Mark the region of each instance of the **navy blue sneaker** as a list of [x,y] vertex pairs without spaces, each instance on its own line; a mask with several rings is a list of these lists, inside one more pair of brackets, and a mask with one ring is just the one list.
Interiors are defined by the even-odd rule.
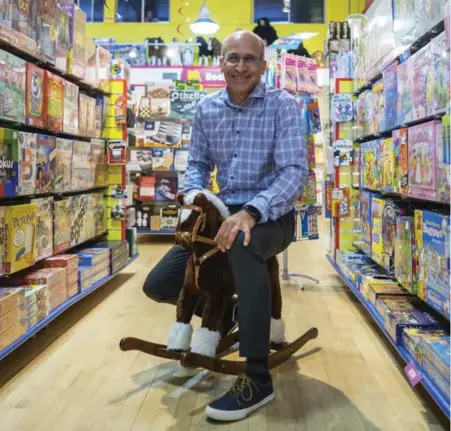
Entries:
[[243,374],[238,377],[233,386],[225,395],[210,404],[206,409],[206,416],[211,419],[218,421],[236,421],[246,418],[252,412],[274,400],[275,396],[271,379],[267,383],[263,384],[245,374]]

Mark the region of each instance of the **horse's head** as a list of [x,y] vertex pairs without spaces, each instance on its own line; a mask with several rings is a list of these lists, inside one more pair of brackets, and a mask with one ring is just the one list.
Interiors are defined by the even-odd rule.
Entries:
[[176,228],[176,244],[188,249],[193,243],[200,242],[207,243],[203,239],[213,240],[218,232],[224,218],[229,215],[228,209],[220,199],[208,190],[195,190],[185,195],[179,195],[178,200],[181,206],[181,210],[178,222]]

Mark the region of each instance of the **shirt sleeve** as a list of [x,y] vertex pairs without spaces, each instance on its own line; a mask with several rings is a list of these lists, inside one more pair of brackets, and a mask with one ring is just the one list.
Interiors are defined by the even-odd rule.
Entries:
[[305,138],[305,119],[297,102],[293,97],[289,97],[283,103],[276,117],[276,128],[274,158],[277,177],[270,187],[256,195],[248,204],[253,206],[261,212],[261,219],[258,223],[265,223],[270,219],[274,220],[283,215],[281,209],[294,204],[298,196],[303,192],[308,175],[307,154]]
[[200,102],[196,109],[192,125],[191,138],[188,153],[188,163],[185,175],[185,180],[183,192],[188,192],[197,189],[206,189],[209,183],[211,174],[214,168],[214,165],[210,158],[208,138],[205,133],[202,115],[202,105]]

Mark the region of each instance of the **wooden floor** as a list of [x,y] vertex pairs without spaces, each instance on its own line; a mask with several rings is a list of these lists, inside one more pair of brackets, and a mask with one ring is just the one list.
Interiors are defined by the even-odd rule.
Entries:
[[357,302],[342,284],[324,257],[323,241],[312,241],[293,244],[290,248],[290,271],[305,271],[321,280],[320,286],[308,286],[303,293],[292,283],[283,283],[284,312],[289,338],[293,338],[313,325],[319,328],[320,337],[302,350],[301,354],[317,347],[317,353],[284,364],[273,373],[276,392],[276,401],[247,420],[231,425],[216,425],[206,421],[203,412],[208,402],[228,389],[231,378],[204,372],[189,373],[176,363],[133,352],[122,353],[117,346],[121,338],[130,335],[165,343],[168,328],[174,318],[174,308],[148,301],[142,292],[142,285],[147,273],[167,249],[170,244],[161,239],[148,239],[140,248],[141,257],[114,280],[69,310],[46,329],[0,363],[0,430],[49,431],[95,430],[108,431],[148,430],[155,431],[214,430],[266,431],[301,430],[411,431],[448,429],[449,425],[431,411],[433,406],[415,394],[404,379],[402,369]]

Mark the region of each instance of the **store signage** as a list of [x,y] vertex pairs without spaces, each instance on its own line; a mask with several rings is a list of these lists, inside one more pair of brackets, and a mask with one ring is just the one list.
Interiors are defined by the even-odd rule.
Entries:
[[201,82],[201,84],[207,87],[225,86],[226,84],[224,77],[219,67],[210,67],[184,67],[182,71],[181,80],[197,80]]
[[420,382],[422,378],[421,377],[421,373],[417,370],[413,361],[410,361],[404,369],[406,375],[411,385],[414,386]]

